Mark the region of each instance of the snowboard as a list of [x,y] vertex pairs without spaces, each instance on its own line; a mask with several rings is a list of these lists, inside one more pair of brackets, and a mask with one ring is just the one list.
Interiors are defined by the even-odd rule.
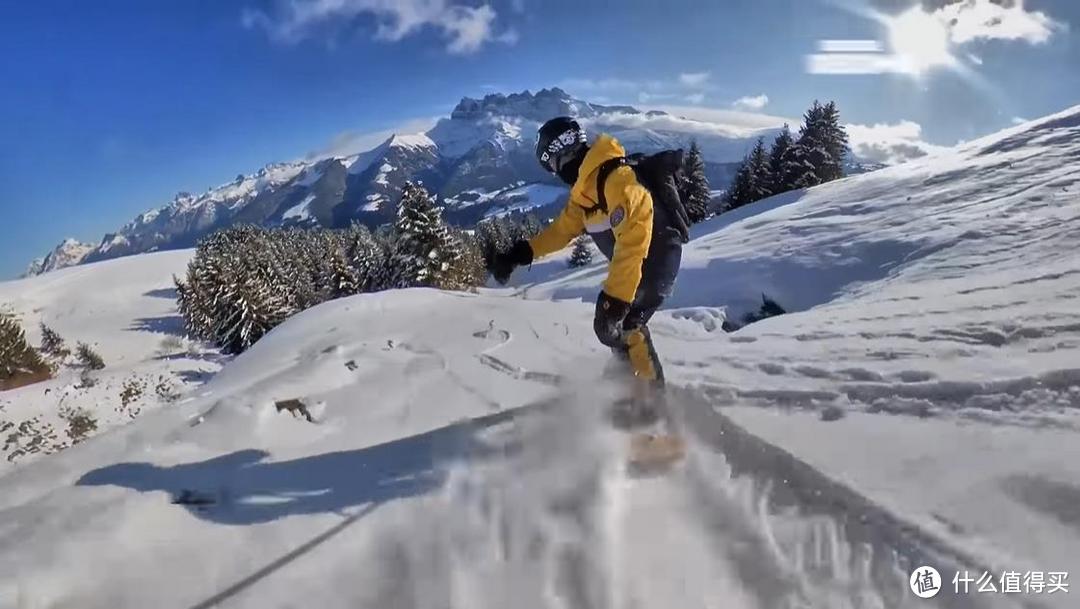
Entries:
[[609,412],[610,420],[615,428],[627,434],[626,463],[627,472],[634,476],[648,476],[666,473],[683,460],[686,454],[686,443],[666,401],[663,391],[634,378],[630,395],[615,400]]

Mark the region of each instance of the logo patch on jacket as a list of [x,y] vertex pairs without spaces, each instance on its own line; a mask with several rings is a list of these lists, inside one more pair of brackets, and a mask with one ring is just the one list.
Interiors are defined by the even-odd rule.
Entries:
[[612,227],[616,227],[624,220],[625,216],[625,211],[623,207],[619,207],[611,212],[610,217],[610,222]]

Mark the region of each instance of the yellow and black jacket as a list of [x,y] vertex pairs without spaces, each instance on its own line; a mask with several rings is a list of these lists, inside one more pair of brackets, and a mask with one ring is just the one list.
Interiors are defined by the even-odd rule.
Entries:
[[598,208],[597,173],[604,161],[627,156],[625,150],[612,136],[604,134],[599,136],[590,148],[582,163],[576,183],[571,188],[568,202],[556,220],[529,242],[535,259],[550,254],[565,247],[584,230],[592,234],[612,230],[616,242],[603,289],[610,296],[627,303],[633,302],[642,276],[642,264],[649,250],[653,232],[654,212],[653,201],[649,191],[639,182],[633,169],[625,165],[617,168],[607,177],[604,187],[607,210]]

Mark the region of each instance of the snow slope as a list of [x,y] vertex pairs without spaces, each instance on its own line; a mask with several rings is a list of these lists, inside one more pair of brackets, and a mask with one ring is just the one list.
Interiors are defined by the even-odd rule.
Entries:
[[[182,275],[193,252],[187,250],[146,255],[68,268],[37,277],[0,283],[0,306],[6,306],[20,318],[30,343],[39,344],[38,322],[43,322],[64,337],[68,349],[74,350],[77,342],[85,342],[101,355],[107,367],[89,375],[94,386],[87,386],[71,357],[51,381],[0,393],[0,420],[16,424],[40,415],[40,425],[52,425],[64,441],[64,424],[58,417],[63,406],[86,408],[96,418],[99,430],[129,421],[136,411],[154,409],[187,389],[202,382],[220,368],[224,358],[200,345],[182,337],[182,322],[176,312],[172,275]],[[8,442],[0,448],[0,472],[7,470],[14,445]],[[127,383],[144,388],[125,405],[121,405],[120,395]]]
[[[561,255],[519,273],[514,287],[471,295],[407,289],[328,302],[288,321],[179,402],[57,454],[0,473],[0,607],[822,607],[1073,607],[1075,594],[951,594],[952,573],[1080,570],[1080,535],[1075,508],[1080,498],[1080,308],[1080,260],[1070,253],[1080,228],[1080,112],[1078,108],[928,159],[760,202],[697,227],[672,304],[650,324],[672,385],[672,410],[683,419],[691,450],[684,465],[665,477],[631,480],[622,470],[625,438],[604,425],[602,409],[617,389],[597,381],[607,356],[592,336],[591,315],[602,266],[569,272]],[[925,563],[939,568],[948,588],[934,601],[917,600],[906,588],[909,570]],[[755,309],[763,291],[792,311],[727,335],[720,321]],[[294,397],[309,405],[314,424],[274,406]],[[160,256],[128,259],[146,267],[170,260]],[[7,294],[23,294],[16,284],[0,284]]]
[[[180,405],[144,415],[139,421],[7,474],[0,509],[8,526],[0,534],[0,571],[6,574],[0,596],[9,606],[43,607],[250,606],[394,607],[617,606],[694,603],[755,606],[760,595],[788,598],[896,597],[896,584],[881,586],[847,560],[831,566],[838,579],[814,582],[802,553],[822,543],[843,551],[850,544],[809,518],[779,513],[765,519],[752,483],[732,479],[722,457],[702,449],[683,478],[631,481],[619,474],[621,437],[605,429],[595,406],[609,393],[594,383],[604,358],[591,339],[587,305],[533,302],[496,295],[456,295],[417,290],[339,300],[304,313],[275,331]],[[507,424],[506,409],[554,398],[563,412]],[[316,425],[275,410],[273,401],[299,396],[311,405]],[[738,575],[741,559],[762,561],[756,581],[744,582]],[[724,546],[743,543],[746,557],[728,555]],[[549,386],[553,374],[563,375],[565,390]],[[457,425],[453,422],[494,414],[495,418]]]

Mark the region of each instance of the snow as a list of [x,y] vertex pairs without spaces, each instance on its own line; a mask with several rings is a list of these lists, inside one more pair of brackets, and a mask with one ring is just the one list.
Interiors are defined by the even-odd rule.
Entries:
[[[665,476],[634,480],[623,473],[625,437],[609,429],[601,411],[616,389],[597,380],[609,354],[593,338],[591,313],[605,265],[568,270],[565,251],[517,272],[512,286],[469,294],[404,289],[337,300],[296,315],[180,400],[53,456],[27,460],[0,473],[0,606],[146,607],[150,606],[489,607],[917,607],[906,580],[914,565],[934,564],[949,582],[954,571],[1079,571],[1080,538],[1074,507],[1080,498],[1080,259],[1071,254],[1080,234],[1080,107],[929,158],[762,201],[695,227],[675,293],[650,325],[690,447],[686,463]],[[0,285],[0,297],[30,318],[45,315],[64,333],[94,332],[105,359],[152,366],[153,333],[127,330],[134,318],[169,315],[170,300],[138,295],[166,287],[185,262],[182,252],[134,257]],[[943,592],[936,607],[1074,607],[1070,594],[954,596]],[[790,312],[728,334],[718,326],[759,308],[763,292]],[[277,410],[274,402],[296,398],[308,405],[316,424]],[[28,413],[39,386],[0,395]],[[519,406],[532,415],[509,416]]]
[[366,195],[365,197],[368,202],[361,208],[365,211],[378,211],[384,199],[382,195],[374,193]]
[[101,244],[98,249],[101,252],[107,252],[114,247],[120,246],[129,244],[127,238],[122,234],[117,233],[113,235],[109,240]]
[[295,186],[300,187],[311,187],[323,177],[323,171],[316,171],[314,167],[310,167],[305,169],[303,175],[295,182]]
[[307,162],[292,162],[290,163],[275,163],[267,165],[256,174],[249,176],[244,176],[242,180],[230,182],[210,190],[194,202],[194,206],[203,206],[211,202],[228,203],[231,209],[269,188],[275,188],[292,180],[311,167]]
[[285,211],[282,217],[283,220],[290,220],[303,222],[314,218],[310,209],[310,205],[316,198],[316,194],[310,194],[304,198],[301,202]]
[[[52,381],[0,393],[0,419],[16,423],[39,414],[63,434],[63,426],[58,417],[61,405],[83,407],[92,412],[103,430],[129,421],[127,412],[118,411],[119,396],[126,382],[135,381],[146,386],[144,393],[125,410],[150,410],[163,404],[154,389],[159,385],[170,393],[180,393],[188,386],[195,386],[218,370],[225,359],[182,337],[182,323],[176,312],[172,275],[182,275],[193,252],[185,250],[143,255],[63,269],[45,275],[0,284],[0,301],[18,315],[32,345],[40,342],[38,323],[44,322],[64,338],[68,348],[74,350],[77,342],[89,343],[103,358],[107,368],[91,375],[98,382],[91,388],[82,387],[79,370],[65,365]],[[0,464],[0,476],[10,465],[6,446]]]
[[497,216],[519,211],[524,211],[558,202],[565,199],[568,195],[568,190],[564,187],[550,184],[534,183],[502,191],[490,198],[499,203],[486,213],[485,217]]
[[498,116],[486,116],[481,118],[467,120],[455,119],[441,119],[426,135],[436,144],[441,156],[447,159],[456,159],[462,157],[482,142],[493,141],[504,149],[523,142],[522,132],[535,133],[540,123],[522,119],[514,120]]
[[417,134],[408,134],[394,135],[390,140],[389,145],[393,147],[400,147],[410,149],[421,149],[437,147],[434,141],[422,132]]
[[[383,159],[391,148],[404,148],[410,151],[414,151],[438,147],[426,134],[419,134],[397,134],[392,136],[372,150],[341,160],[346,166],[349,174],[354,175],[361,174],[370,168],[374,163]],[[385,170],[380,167],[380,171],[384,173],[393,169]]]
[[391,138],[379,146],[369,151],[361,153],[355,156],[345,160],[347,169],[350,175],[356,175],[361,174],[371,167],[374,162],[383,158],[388,151],[393,138]]
[[524,211],[554,203],[566,197],[568,193],[567,188],[555,185],[539,183],[526,184],[520,181],[505,188],[495,190],[469,189],[445,200],[447,204],[459,209],[479,205],[487,205],[491,208],[483,214],[485,218],[500,216],[513,212]]
[[147,224],[151,223],[157,219],[165,209],[159,207],[145,212],[139,216],[136,220],[137,223]]
[[388,179],[388,174],[394,171],[395,167],[388,163],[384,163],[378,168],[378,172],[373,181],[376,184],[385,186],[389,184]]
[[678,118],[670,115],[648,116],[644,114],[605,113],[583,122],[590,133],[608,133],[615,136],[628,151],[653,151],[665,149],[689,149],[691,143],[697,143],[705,158],[714,163],[732,163],[741,161],[753,147],[759,137],[765,137],[768,142],[779,132],[778,128],[735,129],[724,124]]

